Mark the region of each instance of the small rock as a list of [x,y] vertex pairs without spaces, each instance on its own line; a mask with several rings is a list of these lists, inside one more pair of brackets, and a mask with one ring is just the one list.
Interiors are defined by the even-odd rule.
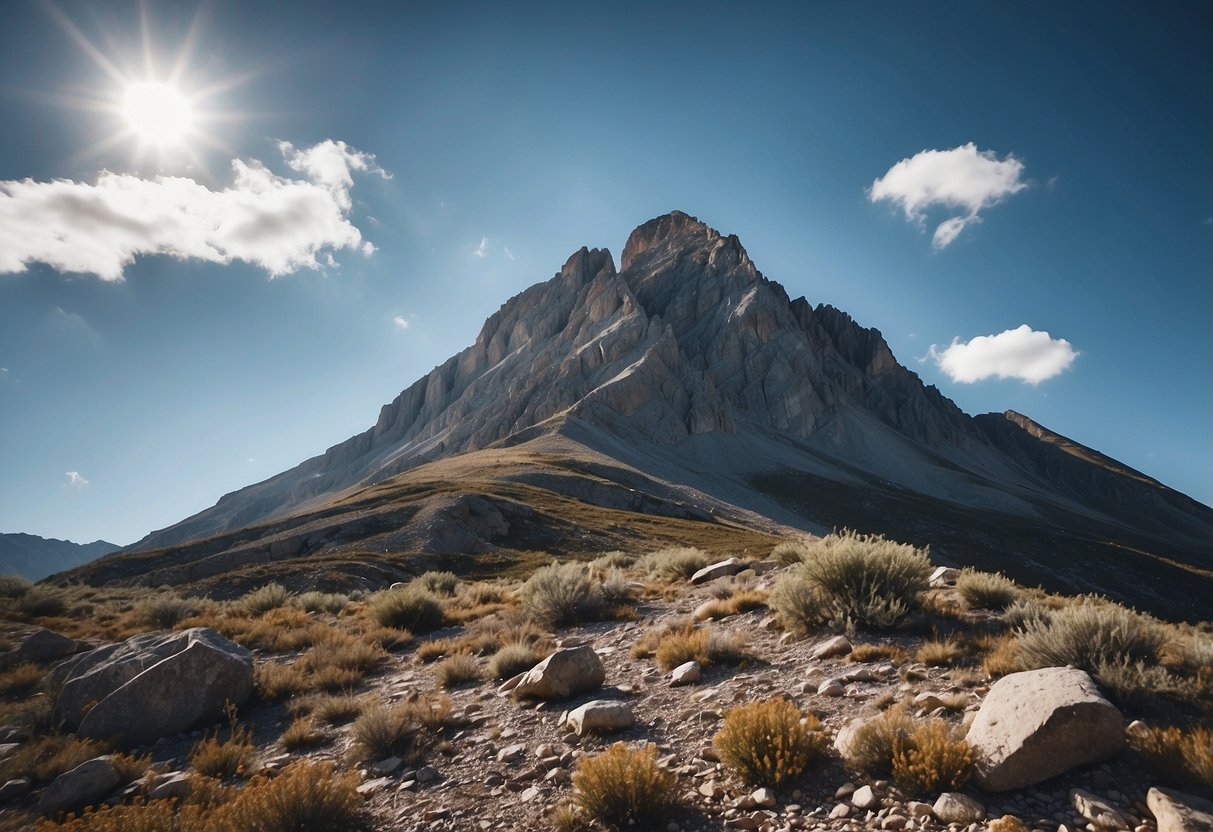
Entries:
[[853,649],[852,645],[845,636],[839,635],[825,641],[813,648],[810,653],[811,658],[817,659],[848,655]]
[[943,701],[936,695],[930,692],[923,692],[914,697],[913,702],[913,706],[918,709],[929,711],[944,707]]
[[911,801],[905,806],[911,817],[918,819],[929,817],[932,813],[932,808],[931,804],[917,801]]
[[73,653],[77,648],[77,643],[72,639],[53,631],[44,628],[35,631],[24,639],[13,654],[13,661],[18,662],[30,662],[43,663],[53,661]]
[[864,810],[871,808],[879,803],[879,799],[870,785],[864,785],[856,790],[850,797],[852,805],[859,809]]
[[28,792],[32,784],[32,779],[25,777],[19,777],[7,781],[0,788],[0,803],[8,802],[21,796]]
[[516,743],[499,750],[496,756],[497,762],[505,762],[522,756],[526,750],[526,745],[523,743]]
[[699,662],[692,660],[680,665],[673,670],[671,674],[671,686],[681,686],[698,683],[702,677],[702,669]]
[[932,811],[935,817],[942,822],[947,823],[969,824],[974,823],[984,818],[986,813],[984,806],[968,796],[953,792],[946,792],[941,794],[933,806]]
[[756,790],[750,795],[756,805],[763,808],[770,808],[775,806],[777,801],[776,796],[773,790],[764,787]]
[[157,777],[154,786],[148,791],[147,798],[153,800],[172,798],[183,799],[188,796],[191,790],[191,775],[184,771],[172,771]]
[[893,813],[887,816],[881,821],[881,829],[892,830],[898,830],[902,829],[907,825],[908,819],[902,815]]
[[929,579],[930,586],[936,588],[948,587],[954,585],[960,576],[959,570],[953,568],[941,566],[934,570]]
[[415,779],[420,783],[427,783],[435,781],[440,777],[439,773],[436,768],[426,765],[416,771]]
[[845,689],[842,683],[834,679],[830,679],[821,683],[817,690],[817,694],[821,696],[835,697],[844,695]]
[[392,782],[390,777],[379,777],[367,781],[359,785],[356,789],[357,793],[364,796],[385,787]]
[[372,767],[374,771],[381,775],[388,775],[400,768],[402,761],[399,757],[393,756],[376,762]]
[[633,712],[627,703],[604,700],[594,700],[584,704],[570,712],[567,718],[567,726],[580,737],[590,732],[602,733],[631,727],[635,722]]
[[695,572],[691,578],[691,584],[697,585],[709,582],[719,578],[733,575],[742,570],[742,564],[734,557],[705,567]]
[[1121,812],[1106,801],[1097,796],[1079,789],[1072,789],[1070,793],[1071,802],[1077,812],[1084,818],[1097,826],[1112,827],[1120,829],[1127,828],[1130,824]]
[[849,816],[851,810],[850,806],[844,803],[839,803],[830,811],[829,816],[832,819],[845,818]]

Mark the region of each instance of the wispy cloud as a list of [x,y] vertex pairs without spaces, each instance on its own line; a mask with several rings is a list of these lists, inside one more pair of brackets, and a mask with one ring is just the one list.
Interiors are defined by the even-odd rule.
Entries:
[[979,151],[973,142],[948,150],[925,150],[894,165],[867,190],[871,202],[887,201],[902,209],[907,219],[925,227],[927,210],[935,207],[963,211],[941,222],[933,233],[933,246],[940,250],[951,244],[968,225],[982,221],[979,213],[1027,187],[1028,183],[1023,179],[1024,165],[1011,154],[1000,160],[993,150]]
[[64,473],[67,478],[66,487],[83,488],[89,485],[89,480],[85,479],[78,471],[68,471]]
[[248,262],[275,276],[332,263],[332,252],[349,248],[370,255],[375,249],[349,220],[353,171],[388,176],[376,163],[373,155],[354,150],[342,142],[328,140],[301,150],[284,141],[278,145],[288,166],[306,178],[289,178],[275,174],[257,161],[232,160],[233,186],[217,191],[186,177],[145,177],[102,171],[94,184],[67,180],[35,181],[31,179],[0,181],[0,273],[20,273],[38,261],[59,271],[94,275],[105,280],[122,280],[124,268],[138,256],[160,254],[219,263]]
[[487,256],[488,251],[487,250],[489,242],[487,238],[482,237],[477,247],[473,252],[474,256],[482,258]]
[[511,251],[508,246],[503,246],[503,253],[506,258],[512,261],[516,259],[514,254]]
[[396,315],[393,319],[393,323],[398,329],[405,330],[409,328],[410,322],[402,315]]
[[959,383],[972,383],[990,378],[1015,379],[1034,385],[1058,375],[1068,369],[1079,354],[1066,339],[1053,339],[1048,332],[1035,331],[1026,324],[994,335],[977,336],[965,343],[956,338],[943,350],[933,344],[921,361],[932,360],[952,380]]

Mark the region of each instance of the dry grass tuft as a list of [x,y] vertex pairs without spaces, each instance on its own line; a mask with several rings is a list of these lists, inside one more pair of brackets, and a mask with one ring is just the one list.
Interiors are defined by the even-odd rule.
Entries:
[[536,570],[519,592],[523,608],[538,620],[550,626],[556,626],[596,620],[603,612],[604,602],[601,592],[592,582],[589,568],[582,564],[573,563],[559,564],[555,563]]
[[365,698],[346,693],[342,694],[319,694],[291,703],[290,710],[296,713],[307,713],[320,722],[330,725],[338,725],[350,722],[361,714],[366,704]]
[[235,708],[229,708],[230,730],[227,740],[220,740],[217,734],[199,741],[192,750],[189,757],[190,762],[196,772],[205,776],[223,779],[244,775],[249,772],[255,759],[256,752],[250,729],[238,727]]
[[640,749],[632,749],[621,743],[616,743],[600,754],[583,758],[578,764],[572,778],[577,804],[590,816],[612,829],[662,829],[678,804],[677,782],[673,775],[658,766],[656,748],[650,745]]
[[697,627],[690,622],[668,624],[664,627],[649,631],[633,645],[631,653],[634,658],[645,658],[652,656],[660,668],[667,672],[688,661],[697,661],[705,667],[714,664],[739,664],[747,658],[742,641],[738,637],[717,631],[709,627]]
[[493,654],[488,663],[488,674],[492,679],[505,680],[532,668],[546,657],[547,652],[527,642],[513,642],[503,646]]
[[973,751],[964,738],[963,733],[942,720],[936,719],[921,722],[907,735],[893,737],[891,769],[894,781],[907,793],[920,796],[933,795],[941,791],[960,789],[972,774],[974,763]]
[[378,703],[366,707],[354,723],[352,731],[354,742],[352,752],[359,760],[374,761],[394,755],[411,764],[420,762],[433,744],[437,734],[445,724],[450,714],[450,702],[445,696],[432,700],[424,697],[392,704]]
[[141,602],[135,609],[132,616],[141,624],[167,630],[172,628],[185,619],[198,615],[200,610],[198,603],[173,595],[159,595]]
[[313,748],[327,743],[329,738],[316,724],[312,717],[297,717],[283,733],[278,741],[285,750],[292,752]]
[[1001,574],[980,572],[965,568],[961,573],[956,584],[956,590],[970,608],[997,610],[1004,610],[1017,600],[1021,593],[1016,584]]
[[245,594],[230,605],[233,610],[246,616],[255,617],[284,606],[292,599],[288,590],[280,584],[270,583]]
[[13,610],[21,617],[26,619],[55,617],[64,615],[68,608],[66,597],[62,591],[52,588],[38,585],[34,585],[16,597],[12,605]]
[[968,651],[963,644],[953,638],[926,640],[920,645],[915,654],[916,661],[931,666],[947,666],[968,655]]
[[708,555],[699,549],[692,547],[671,547],[652,552],[637,561],[636,567],[650,575],[671,581],[689,578],[698,570],[709,564]]
[[727,598],[714,600],[703,605],[696,610],[695,617],[699,621],[723,618],[764,608],[767,604],[768,594],[762,590],[748,589],[743,589],[731,593]]
[[402,588],[385,590],[372,597],[368,605],[368,612],[374,620],[383,626],[418,633],[430,632],[441,627],[445,622],[443,607],[437,596],[419,584],[411,583]]
[[848,657],[849,661],[861,663],[888,660],[899,662],[904,661],[906,655],[905,651],[900,645],[892,643],[886,644],[877,644],[868,643],[854,645],[852,650]]
[[1054,613],[1047,619],[1029,622],[1020,637],[1018,654],[1025,667],[1032,668],[1072,665],[1095,674],[1101,665],[1128,662],[1157,663],[1160,650],[1166,641],[1166,633],[1153,619],[1110,602],[1099,599],[1086,598]]
[[308,683],[306,675],[298,665],[288,665],[280,662],[268,661],[256,666],[254,670],[254,683],[258,696],[264,701],[276,701],[288,698],[307,689]]
[[10,669],[0,673],[0,696],[29,695],[42,681],[46,675],[45,671],[33,663],[22,663]]
[[780,542],[773,547],[770,557],[781,564],[787,566],[795,565],[803,562],[809,553],[809,540],[790,539]]
[[851,740],[846,746],[844,758],[846,763],[856,770],[875,776],[882,776],[890,774],[895,741],[906,738],[915,730],[916,722],[901,705],[887,708],[880,716],[865,721],[857,727]]
[[337,614],[343,611],[350,602],[349,595],[342,593],[335,593],[315,591],[309,591],[292,598],[292,603],[299,608],[308,612],[322,612],[332,614]]
[[816,718],[810,714],[803,714],[793,703],[781,698],[737,706],[725,714],[723,726],[713,739],[713,743],[723,763],[749,784],[776,787],[789,780],[799,776],[827,745],[827,738]]
[[452,689],[467,684],[480,682],[482,676],[481,671],[475,659],[467,653],[460,653],[451,656],[438,663],[434,669],[435,678],[440,687],[444,689]]
[[1131,745],[1167,784],[1183,788],[1213,790],[1213,728],[1205,726],[1196,726],[1186,730],[1175,727],[1151,727],[1130,736]]
[[27,776],[36,782],[46,782],[90,759],[105,753],[106,748],[101,742],[56,734],[51,734],[35,738],[19,746],[0,766],[0,782]]

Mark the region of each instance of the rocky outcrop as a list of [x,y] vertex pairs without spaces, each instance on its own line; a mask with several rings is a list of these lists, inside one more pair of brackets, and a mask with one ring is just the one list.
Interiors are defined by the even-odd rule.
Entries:
[[11,655],[11,660],[15,662],[28,662],[43,663],[60,659],[75,652],[77,648],[77,641],[55,632],[44,628],[35,631],[24,638],[18,647]]
[[121,783],[121,776],[117,768],[107,755],[84,762],[55,778],[42,794],[37,806],[38,814],[48,815],[67,810],[78,810],[88,805],[94,804]]
[[1009,674],[992,686],[968,730],[967,739],[976,755],[975,783],[986,791],[1005,791],[1034,785],[1078,766],[1107,759],[1117,753],[1124,745],[1124,727],[1120,712],[1102,696],[1087,673],[1075,668],[1055,667]]
[[218,718],[228,702],[240,706],[252,693],[252,655],[247,649],[225,639],[206,627],[171,633],[150,633],[83,653],[63,663],[51,674],[51,685],[57,692],[53,718],[84,737],[117,740],[127,746],[142,744]]
[[1213,801],[1203,798],[1169,789],[1155,787],[1150,789],[1147,795],[1147,804],[1157,823],[1158,832],[1213,832]]

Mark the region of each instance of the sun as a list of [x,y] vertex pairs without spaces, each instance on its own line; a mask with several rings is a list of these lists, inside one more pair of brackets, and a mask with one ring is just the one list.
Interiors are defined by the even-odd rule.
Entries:
[[159,81],[140,81],[127,86],[123,99],[122,114],[134,135],[142,144],[163,147],[179,146],[185,143],[193,126],[193,108],[188,97],[172,84]]

